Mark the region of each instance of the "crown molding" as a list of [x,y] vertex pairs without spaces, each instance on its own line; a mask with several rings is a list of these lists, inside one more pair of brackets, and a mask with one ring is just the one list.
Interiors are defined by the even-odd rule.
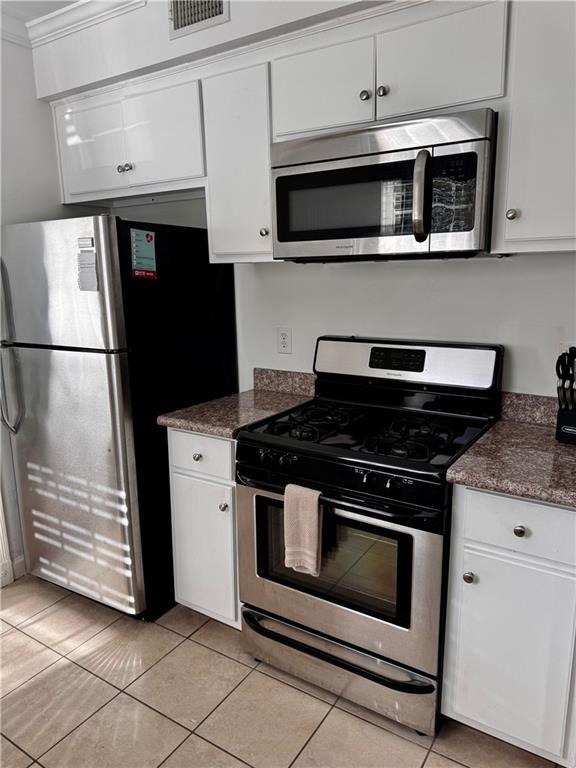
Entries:
[[26,48],[31,48],[25,24],[22,20],[2,10],[1,23],[1,39]]
[[78,2],[47,15],[30,21],[26,23],[30,44],[33,48],[53,41],[81,30],[142,7],[147,4],[147,0],[78,0]]

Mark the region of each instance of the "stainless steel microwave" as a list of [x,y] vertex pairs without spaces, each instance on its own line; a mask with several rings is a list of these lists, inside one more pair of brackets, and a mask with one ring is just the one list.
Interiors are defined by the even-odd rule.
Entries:
[[349,261],[459,256],[489,250],[496,120],[496,113],[489,108],[458,113],[393,121],[366,129],[297,140],[274,143],[271,150],[274,215],[273,257],[280,260],[319,261],[343,260]]

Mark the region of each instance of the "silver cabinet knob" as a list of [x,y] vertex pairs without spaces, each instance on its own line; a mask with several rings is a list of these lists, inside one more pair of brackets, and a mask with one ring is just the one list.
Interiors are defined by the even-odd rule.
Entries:
[[219,510],[223,512],[225,512],[229,510],[229,506],[228,504],[223,502],[219,504]]
[[472,572],[465,572],[463,575],[463,579],[466,583],[470,584],[474,582],[475,580],[475,574]]
[[130,171],[134,169],[134,165],[131,163],[125,163],[123,167],[124,172]]
[[125,172],[125,170],[124,165],[118,165],[117,168],[117,172],[120,174]]
[[200,462],[203,458],[202,454],[200,453],[194,453],[192,457],[194,462]]
[[520,217],[520,212],[518,209],[512,208],[506,211],[505,215],[507,219],[511,221],[516,219]]
[[359,97],[361,101],[366,101],[370,99],[371,97],[371,92],[368,90],[364,89],[360,91]]
[[269,229],[265,227],[262,227],[259,231],[259,233],[261,237],[265,237],[269,235]]
[[388,86],[379,86],[377,89],[376,93],[378,97],[383,97],[389,94],[390,92],[390,87]]
[[513,532],[515,536],[520,538],[525,537],[527,531],[526,530],[525,526],[521,525],[518,525],[514,527]]

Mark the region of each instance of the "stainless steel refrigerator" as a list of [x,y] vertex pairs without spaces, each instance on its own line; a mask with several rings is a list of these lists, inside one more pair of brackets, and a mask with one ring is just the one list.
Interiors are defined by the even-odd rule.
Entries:
[[131,614],[158,615],[174,602],[166,431],[155,424],[158,414],[237,391],[233,267],[209,264],[205,230],[122,221],[109,215],[6,226],[2,236],[2,424],[10,433],[28,572]]

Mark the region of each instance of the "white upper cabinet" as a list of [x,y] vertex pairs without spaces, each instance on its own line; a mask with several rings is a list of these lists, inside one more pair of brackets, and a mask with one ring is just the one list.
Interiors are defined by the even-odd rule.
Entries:
[[164,190],[179,189],[192,185],[188,180],[204,176],[201,117],[198,82],[186,72],[124,87],[107,94],[89,97],[57,106],[54,111],[60,158],[64,201],[86,200],[133,194],[135,187],[163,184]]
[[211,261],[259,261],[272,259],[270,172],[270,142],[268,92],[268,64],[263,64],[209,78],[203,81],[203,91],[207,168],[207,208],[210,255]]
[[367,122],[497,97],[504,94],[507,4],[502,0],[468,8],[460,6],[457,12],[391,29],[376,36],[359,39],[281,58],[272,62],[272,108],[274,137],[280,139],[288,135]]
[[84,99],[72,105],[58,107],[55,111],[62,173],[66,195],[87,194],[119,188],[123,185],[123,180],[112,161],[123,162],[126,155],[121,100],[117,97],[109,98],[96,97]]
[[574,31],[576,27],[576,3],[560,1],[546,2],[516,2],[512,10],[510,97],[510,113],[508,129],[502,138],[504,164],[498,171],[502,188],[501,200],[494,212],[493,249],[502,253],[553,250],[575,250],[576,246],[576,62]]
[[272,62],[272,107],[274,135],[280,137],[286,134],[372,121],[374,117],[374,72],[375,62],[374,39],[370,37],[282,58]]
[[134,168],[129,177],[130,185],[155,183],[159,180],[168,181],[204,176],[204,171],[199,83],[195,80],[182,83],[167,84],[168,78],[161,78],[150,83],[127,89],[122,104],[126,145],[126,156]]
[[422,111],[441,108],[501,96],[504,90],[506,25],[507,3],[497,1],[383,33],[377,36],[377,73],[376,82],[377,120]]

